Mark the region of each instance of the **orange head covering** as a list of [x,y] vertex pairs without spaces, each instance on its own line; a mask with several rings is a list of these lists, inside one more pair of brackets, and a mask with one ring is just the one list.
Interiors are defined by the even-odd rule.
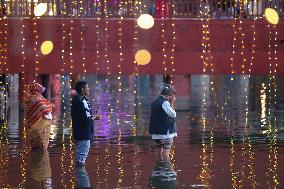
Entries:
[[41,85],[37,83],[34,83],[28,86],[28,93],[27,91],[28,95],[32,95],[41,94],[44,92],[45,89],[46,88]]

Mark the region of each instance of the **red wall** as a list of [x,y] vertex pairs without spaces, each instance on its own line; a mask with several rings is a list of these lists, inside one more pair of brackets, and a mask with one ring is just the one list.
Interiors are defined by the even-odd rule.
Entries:
[[[176,19],[175,24],[176,28],[175,67],[175,73],[179,73],[202,74],[202,62],[200,57],[202,52],[202,47],[201,43],[202,35],[202,21],[198,20],[182,19]],[[66,73],[70,72],[69,42],[70,24],[70,19],[51,18],[49,19],[39,19],[37,26],[39,41],[38,50],[42,42],[46,40],[51,40],[54,44],[54,48],[51,54],[44,56],[39,53],[39,61],[40,65],[39,69],[41,73],[61,73],[61,69],[63,65],[61,57],[61,52],[63,44],[62,37],[62,23],[64,23],[66,32],[64,45],[65,49],[64,55],[66,63],[64,69]],[[122,48],[123,54],[122,73],[135,73],[135,66],[133,62],[135,51],[134,35],[135,29],[135,21],[127,19],[123,20],[120,26],[117,19],[110,19],[108,26],[108,56],[110,60],[110,74],[118,73],[119,56],[118,29],[122,25]],[[230,59],[232,55],[233,35],[233,26],[234,20],[212,20],[209,25],[210,33],[210,41],[212,53],[212,61],[214,72],[208,69],[206,73],[221,74],[231,73],[230,63]],[[15,73],[20,72],[21,65],[23,61],[21,54],[22,37],[21,32],[22,24],[20,19],[2,19],[0,22],[0,29],[2,32],[0,35],[2,56],[7,56],[7,67],[10,73]],[[98,43],[101,57],[98,64],[99,69],[98,73],[106,73],[107,65],[104,57],[106,36],[104,31],[105,25],[105,20],[99,21],[100,35],[96,37],[96,25],[98,21],[95,19],[85,19],[85,26],[84,33],[85,45],[86,69],[87,73],[97,73],[95,62],[97,61],[96,52],[96,43]],[[149,30],[138,29],[138,48],[146,48],[152,53],[152,61],[147,66],[139,66],[139,73],[164,73],[164,67],[162,64],[162,54],[163,42],[161,30],[161,20],[155,20],[155,26]],[[256,31],[256,43],[255,60],[252,70],[252,74],[262,74],[269,73],[268,47],[269,41],[269,30],[265,20],[258,20],[255,25]],[[31,19],[24,19],[25,28],[24,33],[26,39],[25,46],[25,71],[31,73],[35,71],[34,60],[35,55],[33,50],[35,42],[35,36],[33,32],[33,24]],[[73,19],[72,44],[74,64],[73,73],[83,73],[82,60],[82,43],[80,39],[80,35],[82,20],[77,19]],[[277,45],[277,56],[279,65],[277,69],[277,73],[284,74],[284,65],[282,64],[284,56],[284,43],[280,43],[284,38],[284,24],[281,22],[276,28],[278,33],[276,42],[274,39],[274,31],[272,28],[271,45],[271,52],[273,57],[275,42]],[[249,64],[251,57],[253,20],[243,20],[244,55],[247,60],[247,64],[244,71],[248,73]],[[168,73],[172,73],[170,63],[170,51],[172,48],[172,20],[165,20],[165,26],[167,57],[167,63]],[[235,73],[239,74],[242,73],[242,68],[243,58],[240,53],[241,49],[241,30],[237,29],[236,44],[235,43],[236,58],[234,64]],[[5,30],[7,30],[7,39],[8,49],[7,54],[3,54],[5,39]],[[3,73],[6,69],[2,58],[2,63],[0,69]],[[274,63],[272,60],[272,68]]]

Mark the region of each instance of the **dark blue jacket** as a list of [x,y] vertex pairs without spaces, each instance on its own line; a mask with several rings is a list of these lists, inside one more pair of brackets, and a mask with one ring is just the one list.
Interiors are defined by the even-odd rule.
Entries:
[[169,130],[169,134],[175,133],[176,132],[175,119],[168,116],[164,110],[163,111],[162,104],[167,100],[162,96],[160,96],[152,102],[151,107],[150,123],[149,128],[149,133],[152,134],[163,134],[163,135],[167,134],[168,129]]
[[93,138],[94,130],[93,121],[92,116],[93,116],[90,103],[86,97],[79,95],[75,95],[72,100],[72,104],[71,111],[72,121],[73,139],[76,140],[90,140]]

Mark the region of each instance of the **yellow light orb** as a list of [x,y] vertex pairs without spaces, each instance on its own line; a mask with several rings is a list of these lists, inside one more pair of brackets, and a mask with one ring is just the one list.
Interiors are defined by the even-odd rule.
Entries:
[[266,8],[265,11],[264,15],[266,19],[269,23],[274,25],[278,24],[279,20],[279,16],[276,10],[275,10],[271,8]]
[[44,55],[50,54],[53,49],[53,43],[50,41],[44,41],[41,45],[41,53]]
[[138,65],[144,65],[148,64],[151,60],[151,56],[150,52],[144,49],[140,50],[138,50],[135,55],[135,59]]
[[47,12],[47,3],[40,3],[38,4],[37,4],[34,10],[34,15],[38,17],[42,16],[43,15]]
[[154,19],[151,15],[147,14],[143,14],[139,16],[137,22],[137,23],[140,28],[147,29],[151,29],[149,28],[153,27],[154,23]]

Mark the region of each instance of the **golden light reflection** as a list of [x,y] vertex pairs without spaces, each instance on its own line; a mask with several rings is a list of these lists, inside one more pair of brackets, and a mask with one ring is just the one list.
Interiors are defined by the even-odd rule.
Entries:
[[[95,160],[96,168],[96,188],[100,188],[103,187],[99,184],[101,184],[100,177],[100,171],[101,173],[100,166],[100,157],[98,154]],[[99,150],[98,148],[97,150]]]
[[264,127],[267,125],[267,121],[266,118],[267,120],[266,109],[267,100],[266,91],[266,87],[265,83],[262,83],[261,86],[260,95],[261,111],[261,115],[260,119],[261,125],[259,126]]
[[232,136],[230,142],[231,143],[230,158],[230,168],[231,174],[232,188],[235,189],[239,188],[238,185],[237,176],[238,178],[238,173],[235,167],[235,151],[234,140]]
[[21,187],[25,187],[26,179],[28,165],[27,161],[28,162],[27,158],[29,157],[29,148],[27,142],[27,136],[26,123],[24,118],[22,123],[21,123],[23,127],[23,136],[22,147],[19,153],[20,159],[20,182],[19,186]]
[[[65,180],[66,174],[66,170],[67,170],[65,166],[66,152],[65,138],[65,134],[66,118],[66,111],[67,111],[65,99],[65,87],[63,87],[62,96],[62,100],[63,108],[62,112],[63,116],[62,123],[62,130],[61,141],[62,147],[60,160],[61,174],[60,172],[61,184],[62,188],[67,188],[67,186]],[[62,86],[65,86],[65,78],[63,74],[62,77]]]
[[118,152],[116,156],[117,156],[118,172],[119,170],[117,185],[118,188],[124,188],[122,184],[123,184],[124,175],[125,175],[123,167],[123,162],[122,164],[123,159],[122,150],[122,141],[121,143],[122,136],[121,129],[119,129],[118,132]]
[[0,141],[0,171],[1,169],[0,174],[0,182],[2,183],[6,183],[8,179],[7,177],[8,175],[9,154],[9,150],[8,145],[4,143],[3,144],[1,140]]
[[210,130],[210,142],[206,141],[206,134],[209,128],[208,127],[208,120],[207,116],[208,110],[207,104],[209,92],[207,85],[209,80],[209,76],[205,75],[201,76],[203,95],[202,94],[201,114],[201,120],[200,120],[202,128],[202,141],[201,146],[202,144],[200,158],[202,163],[200,172],[197,178],[201,182],[204,187],[209,188],[213,188],[210,184],[211,181],[213,177],[211,167],[212,162],[213,164],[213,160],[214,154],[213,156],[214,150],[214,131],[212,127]]
[[108,188],[108,182],[109,170],[111,165],[110,160],[110,149],[111,145],[112,144],[108,143],[105,149],[105,153],[104,160],[106,163],[106,165],[104,169],[105,171],[105,180],[104,178],[106,188]]

